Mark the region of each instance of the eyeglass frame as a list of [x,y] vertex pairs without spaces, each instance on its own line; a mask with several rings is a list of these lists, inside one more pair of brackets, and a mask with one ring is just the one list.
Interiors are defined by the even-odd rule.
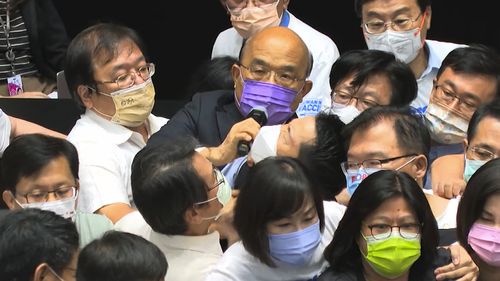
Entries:
[[280,1],[281,0],[272,0],[272,2],[270,3],[261,3],[257,4],[254,2],[259,2],[262,0],[242,0],[240,4],[241,5],[244,1],[245,3],[245,5],[244,6],[231,8],[228,3],[229,2],[234,2],[230,0],[226,0],[225,3],[226,6],[229,11],[238,13],[246,7],[248,6],[248,2],[251,1],[255,7],[259,7],[267,5],[271,5],[276,3]]
[[499,157],[494,153],[487,149],[477,146],[471,146],[473,147],[467,146],[466,151],[471,151],[472,155],[475,156],[479,156],[479,153],[478,155],[477,150],[483,150],[483,153],[486,153],[490,155],[488,158],[474,157],[474,160],[489,161]]
[[[44,196],[44,200],[40,201],[34,201],[30,202],[28,196],[33,196],[32,192],[37,190],[34,190],[24,194],[18,194],[16,191],[15,194],[16,196],[20,196],[26,199],[26,203],[43,203],[48,202],[50,192],[51,193],[53,193],[55,198],[57,198],[57,200],[72,198],[76,197],[78,193],[78,188],[75,186],[62,186],[50,191],[46,191],[40,192],[38,196],[40,196],[45,193],[46,193]],[[64,189],[62,188],[68,188],[68,193],[70,189],[74,190],[72,192],[72,196],[66,197],[58,197],[57,193],[60,189]]]
[[[409,153],[411,154],[407,154],[400,156],[382,159],[366,159],[360,162],[353,163],[351,164],[356,164],[357,168],[358,169],[349,169],[345,167],[349,162],[350,161],[345,161],[341,162],[341,169],[343,170],[344,174],[347,174],[349,170],[358,170],[362,167],[364,168],[362,169],[371,168],[381,168],[383,163],[384,164],[397,160],[402,158],[414,156],[416,157],[420,154],[414,153]],[[372,167],[374,166],[366,167],[363,163],[367,161],[377,161],[379,162],[378,167]]]
[[[405,29],[397,29],[399,30],[394,29],[394,25],[398,26],[396,25],[395,21],[386,21],[388,22],[383,21],[379,21],[379,22],[383,22],[383,26],[384,26],[383,30],[380,32],[370,32],[367,24],[374,23],[375,21],[364,23],[361,24],[361,26],[367,33],[372,34],[381,34],[388,30],[389,25],[393,31],[399,31],[399,32],[403,31],[407,31],[411,30],[414,24],[421,16],[425,14],[424,12],[420,12],[418,16],[414,19],[408,18],[402,18],[398,20],[406,20],[410,21],[409,28]],[[423,20],[422,18],[422,22],[423,24]]]
[[[331,93],[331,97],[333,102],[334,101],[339,104],[346,105],[347,105],[353,100],[351,99],[356,99],[356,105],[361,101],[365,103],[366,102],[373,104],[367,107],[363,107],[364,111],[365,110],[372,107],[379,106],[380,106],[380,104],[374,101],[367,99],[355,96],[356,93],[350,93],[346,91],[342,90],[333,90]],[[349,101],[346,103],[342,103],[335,101],[335,98],[339,92],[340,93],[347,95],[345,96],[349,96]]]
[[[366,225],[370,230],[370,235],[376,240],[382,240],[387,238],[391,236],[392,234],[393,228],[398,228],[398,232],[402,238],[410,239],[418,237],[419,234],[421,234],[421,230],[423,226],[423,224],[415,223],[407,223],[400,225],[392,225],[380,223],[376,224]],[[380,226],[385,227],[389,227],[390,231],[377,234],[373,234],[373,228],[378,226],[379,228]],[[414,227],[418,228],[416,233],[401,231],[401,227]],[[383,234],[387,234],[387,235],[382,237]],[[407,234],[413,234],[409,236]],[[410,225],[412,226],[407,226]]]
[[[479,106],[480,105],[476,105],[470,104],[471,103],[463,100],[465,99],[461,97],[456,94],[456,93],[451,91],[442,84],[438,84],[436,80],[434,83],[433,88],[434,88],[436,92],[441,91],[441,95],[437,94],[433,97],[436,99],[443,102],[444,103],[449,106],[449,105],[453,103],[454,100],[458,100],[458,104],[460,109],[465,111],[464,114],[468,114],[471,115],[476,111]],[[443,97],[446,96],[450,96],[452,100],[447,100]],[[461,106],[463,105],[467,106],[465,107]]]
[[[265,73],[263,77],[259,79],[255,78],[255,68],[253,71],[250,66],[249,68],[240,62],[240,63],[237,64],[242,67],[250,73],[252,77],[251,79],[254,80],[258,81],[262,81],[269,78],[271,73],[274,73],[275,81],[280,83],[278,84],[280,85],[289,88],[293,87],[295,83],[302,82],[306,81],[306,78],[290,78],[291,81],[288,85],[288,82],[284,83],[278,78],[282,76],[279,75],[280,71],[273,70],[266,66],[267,67],[261,66],[265,69],[260,71],[266,72]],[[286,72],[282,72],[282,74],[284,73]]]
[[[118,88],[121,89],[126,89],[132,87],[135,83],[136,77],[138,76],[142,78],[143,80],[147,80],[153,76],[155,72],[155,64],[153,63],[145,63],[147,64],[137,68],[136,68],[123,74],[118,76],[116,79],[108,81],[100,80],[94,80],[96,83],[105,84],[115,83]],[[118,81],[122,78],[124,78],[129,75],[132,75],[133,79],[131,79],[131,84],[126,86],[122,87],[121,87]],[[142,77],[140,69],[145,68],[145,67],[149,69],[149,76],[146,78]]]
[[[213,169],[213,173],[215,176],[217,182],[216,183],[214,186],[210,187],[207,188],[207,193],[219,187],[220,185],[225,183],[225,179],[222,173],[218,168],[214,167]],[[202,205],[208,203],[218,197],[216,196],[200,202],[196,202],[192,204],[195,206],[197,206]]]

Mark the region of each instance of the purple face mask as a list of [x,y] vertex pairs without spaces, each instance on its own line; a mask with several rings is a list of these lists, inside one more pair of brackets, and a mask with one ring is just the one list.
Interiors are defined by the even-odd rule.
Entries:
[[298,92],[292,89],[270,83],[251,80],[244,80],[241,98],[239,104],[237,103],[240,111],[245,118],[254,107],[264,107],[268,114],[268,119],[266,125],[273,125],[282,124],[292,116],[293,112],[290,107]]

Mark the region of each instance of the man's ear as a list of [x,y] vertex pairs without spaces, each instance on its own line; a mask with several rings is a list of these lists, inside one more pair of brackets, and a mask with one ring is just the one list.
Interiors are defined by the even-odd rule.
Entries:
[[465,153],[467,149],[468,145],[468,141],[467,138],[464,138],[463,142],[464,152]]
[[33,279],[31,280],[36,281],[41,281],[45,279],[48,273],[49,275],[50,271],[47,263],[42,263],[37,266],[34,272]]
[[302,101],[304,96],[311,90],[313,83],[311,80],[305,80],[304,85],[301,89],[300,92],[298,92],[296,97],[290,106],[290,108],[294,111],[296,111],[299,105]]
[[428,165],[427,158],[423,155],[418,155],[413,162],[412,171],[413,172],[416,179],[418,179],[422,178],[423,179],[426,173]]
[[10,210],[15,209],[17,204],[16,204],[14,196],[10,190],[4,190],[2,194],[2,198],[5,203]]
[[187,224],[190,225],[197,224],[201,224],[203,220],[202,221],[202,216],[200,216],[199,212],[196,207],[191,207],[187,209],[184,214],[184,218]]
[[427,30],[428,30],[432,27],[431,26],[432,10],[430,5],[425,9],[424,13],[426,13],[426,17],[424,25],[426,25]]
[[92,97],[91,99],[93,93],[91,89],[87,86],[83,85],[79,85],[77,88],[77,93],[84,106],[89,109],[93,107],[93,102]]

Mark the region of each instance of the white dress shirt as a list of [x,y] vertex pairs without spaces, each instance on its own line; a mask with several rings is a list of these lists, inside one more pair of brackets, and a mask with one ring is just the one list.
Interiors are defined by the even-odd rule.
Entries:
[[[76,123],[67,137],[77,148],[80,162],[79,178],[80,190],[77,207],[79,211],[92,213],[104,206],[115,203],[124,203],[134,207],[130,181],[132,161],[136,153],[146,145],[142,135],[125,127],[112,122],[100,116],[91,110],[87,110]],[[150,114],[146,122],[149,136],[159,130],[169,120]]]

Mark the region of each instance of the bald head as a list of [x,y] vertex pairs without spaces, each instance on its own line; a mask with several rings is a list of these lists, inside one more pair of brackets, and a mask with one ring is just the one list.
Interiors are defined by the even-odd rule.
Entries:
[[287,65],[296,69],[301,78],[306,78],[310,74],[312,67],[312,56],[303,40],[292,30],[286,27],[277,26],[267,28],[255,34],[248,39],[242,49],[240,55],[240,62],[244,63],[245,61],[252,60],[268,60],[279,65]]

